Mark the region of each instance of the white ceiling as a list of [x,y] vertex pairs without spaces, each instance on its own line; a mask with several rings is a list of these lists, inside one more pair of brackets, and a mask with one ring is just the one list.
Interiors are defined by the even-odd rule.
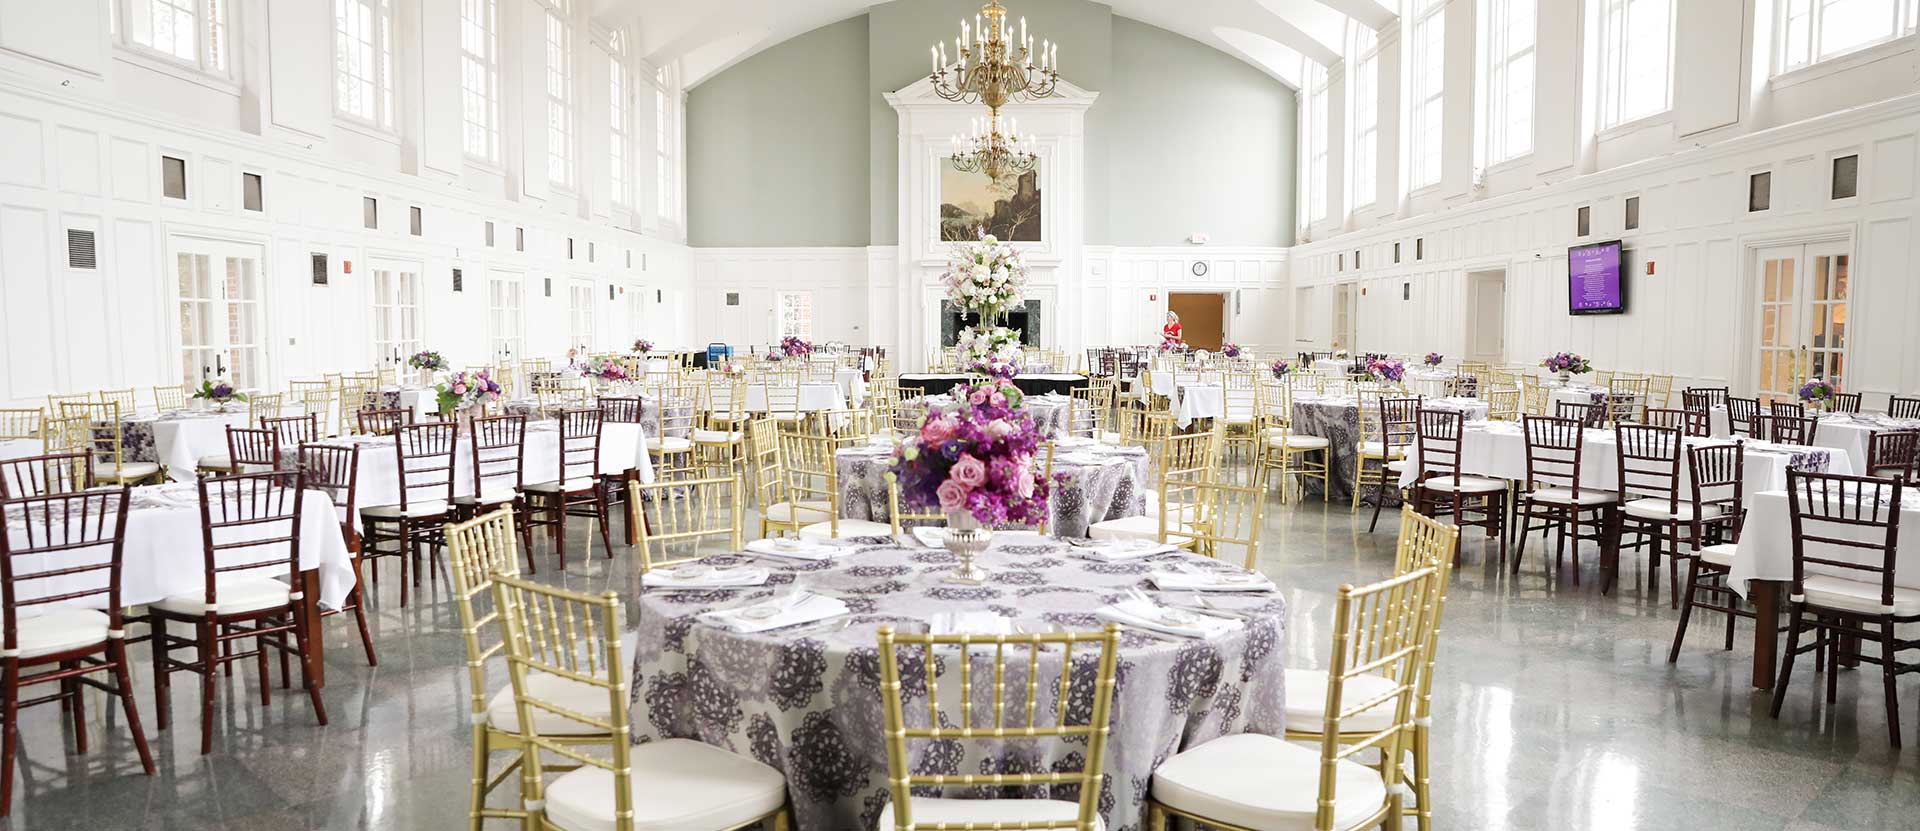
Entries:
[[[1394,20],[1399,0],[1105,0],[1115,14],[1173,31],[1220,49],[1297,88],[1301,56],[1326,65],[1337,61],[1347,19],[1377,30]],[[688,87],[766,48],[819,27],[861,14],[885,0],[593,0],[595,17],[611,20],[640,19],[639,55],[654,63],[680,59]],[[1001,0],[1017,16],[1020,0]]]

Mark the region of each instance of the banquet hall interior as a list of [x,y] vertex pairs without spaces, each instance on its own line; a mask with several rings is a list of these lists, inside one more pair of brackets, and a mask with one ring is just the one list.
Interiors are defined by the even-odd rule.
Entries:
[[0,829],[715,831],[1697,829],[1860,831],[1920,826],[1920,337],[1920,0],[0,0]]

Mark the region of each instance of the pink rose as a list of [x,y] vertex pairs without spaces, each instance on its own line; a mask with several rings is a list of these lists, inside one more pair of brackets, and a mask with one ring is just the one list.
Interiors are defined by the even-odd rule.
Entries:
[[1016,494],[1023,499],[1031,498],[1034,494],[1035,488],[1035,478],[1028,462],[1022,462],[1017,467],[1014,481]]
[[936,493],[941,509],[947,512],[952,512],[964,509],[965,500],[968,494],[967,489],[955,480],[950,479],[938,486]]
[[1003,407],[1007,406],[1007,399],[1005,395],[997,391],[989,395],[989,401],[992,406],[997,407]]
[[930,446],[937,445],[951,438],[954,432],[954,427],[953,423],[943,418],[937,418],[928,421],[922,426],[921,435],[922,441]]
[[989,393],[983,388],[976,388],[969,396],[970,403],[976,406],[981,406],[987,404]]
[[968,489],[978,487],[986,481],[988,473],[987,466],[979,459],[970,454],[962,454],[950,472],[950,481],[956,481]]
[[464,395],[467,391],[467,385],[463,383],[457,383],[452,387],[451,392],[456,395]]
[[992,439],[1003,439],[1012,434],[1015,429],[1012,424],[1003,419],[994,419],[984,426],[984,430]]

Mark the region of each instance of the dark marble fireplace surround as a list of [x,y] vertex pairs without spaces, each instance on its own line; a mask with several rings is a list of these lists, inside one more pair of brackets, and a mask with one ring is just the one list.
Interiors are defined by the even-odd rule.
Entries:
[[[1002,322],[1003,326],[1020,331],[1023,346],[1038,347],[1041,340],[1041,328],[1043,324],[1042,301],[1035,299],[1027,299],[1023,308],[1010,311]],[[940,313],[941,327],[941,346],[946,347],[956,346],[958,333],[964,327],[981,325],[978,314],[963,313],[949,300],[942,300]]]

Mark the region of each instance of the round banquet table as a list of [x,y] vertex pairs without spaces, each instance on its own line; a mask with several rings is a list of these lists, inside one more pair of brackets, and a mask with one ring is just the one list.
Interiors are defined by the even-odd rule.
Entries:
[[[1013,385],[1027,395],[1038,395],[1051,392],[1063,395],[1070,394],[1071,390],[1086,387],[1089,383],[1088,377],[1080,374],[1020,374],[1011,379]],[[982,380],[983,376],[960,373],[921,373],[917,374],[902,374],[895,380],[899,387],[918,389],[923,393],[947,393],[955,384],[972,383]]]
[[[1069,431],[1068,417],[1072,398],[1058,393],[1044,393],[1023,398],[1022,406],[1032,417],[1036,427],[1046,439],[1059,439],[1067,436]],[[916,425],[922,422],[929,402],[942,406],[950,405],[953,401],[952,396],[944,393],[921,396],[903,404],[902,417]]]
[[[773,570],[767,587],[737,591],[645,592],[641,597],[630,701],[637,741],[685,737],[743,753],[784,772],[799,831],[872,829],[888,798],[876,629],[883,624],[918,633],[939,613],[991,612],[1012,620],[1018,631],[1097,630],[1102,624],[1093,613],[1132,587],[1148,587],[1147,573],[1183,561],[1213,570],[1233,567],[1177,551],[1134,562],[1104,563],[1071,557],[1065,544],[1036,535],[1002,532],[979,562],[992,573],[983,587],[943,583],[957,559],[942,549],[904,548],[885,540],[852,541],[852,552],[827,561],[795,561],[742,554],[708,558],[716,566],[751,561]],[[1101,810],[1108,829],[1145,828],[1143,798],[1156,763],[1176,752],[1225,735],[1247,733],[1281,736],[1284,730],[1285,600],[1278,592],[1212,594],[1209,602],[1248,616],[1246,623],[1210,640],[1164,639],[1133,630],[1123,634],[1113,706],[1114,730],[1107,748]],[[848,623],[743,634],[696,622],[700,612],[755,603],[797,587],[839,598],[854,611]],[[996,745],[980,742],[916,742],[915,770],[926,773],[1045,771],[1058,762],[1079,766],[1078,752],[1056,743]],[[924,711],[927,698],[917,651],[901,651],[906,709]],[[945,713],[947,693],[960,682],[955,652],[945,652],[935,666]],[[1090,693],[1095,652],[1075,650],[1075,663],[1086,660],[1084,683],[1076,679],[1069,703]],[[1059,678],[1058,651],[1042,652],[1042,678]],[[1057,705],[1057,684],[1042,684],[1041,710],[1049,712]],[[1008,674],[1026,675],[1026,652],[1008,659]],[[990,652],[974,652],[975,679],[989,666]],[[948,796],[985,797],[977,788],[954,788]],[[1008,690],[1025,689],[1009,677]]]
[[[1309,397],[1302,395],[1294,399],[1291,412],[1293,429],[1296,434],[1318,436],[1329,440],[1328,497],[1332,499],[1350,499],[1353,491],[1354,466],[1360,440],[1358,400],[1349,396]],[[1486,421],[1489,411],[1486,402],[1469,398],[1424,399],[1423,407],[1464,412],[1467,421]],[[1302,488],[1316,495],[1320,487],[1315,480],[1302,478]],[[1380,441],[1380,436],[1369,436],[1370,441]],[[1366,494],[1363,498],[1379,498],[1374,494]]]
[[[1145,514],[1149,458],[1144,447],[1112,448],[1058,448],[1053,467],[1056,479],[1051,499],[1050,532],[1061,537],[1085,538],[1092,523]],[[886,477],[891,461],[892,447],[873,445],[842,449],[835,454],[842,518],[889,522],[891,518]]]

